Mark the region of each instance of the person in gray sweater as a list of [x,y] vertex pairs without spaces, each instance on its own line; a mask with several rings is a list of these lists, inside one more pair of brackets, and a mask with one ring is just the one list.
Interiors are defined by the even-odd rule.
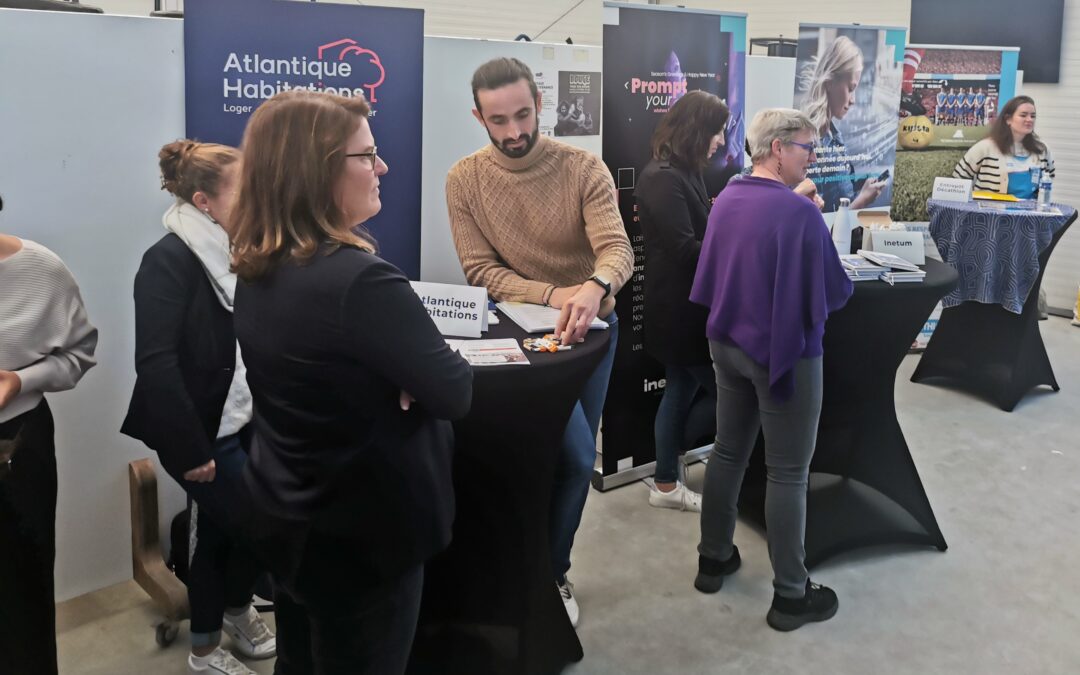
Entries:
[[35,242],[0,233],[0,353],[0,653],[5,664],[26,675],[57,673],[54,598],[55,525],[57,482],[53,419],[44,394],[72,389],[95,362],[93,357],[97,342],[97,329],[89,322],[78,287],[69,270],[55,253]]

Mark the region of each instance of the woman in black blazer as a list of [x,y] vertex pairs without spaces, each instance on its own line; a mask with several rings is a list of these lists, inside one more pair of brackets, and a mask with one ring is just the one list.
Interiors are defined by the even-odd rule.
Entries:
[[278,637],[277,673],[403,673],[417,622],[424,561],[448,546],[454,506],[450,469],[453,440],[449,421],[463,417],[471,406],[472,369],[448,348],[404,274],[375,255],[373,242],[358,226],[381,210],[378,185],[389,168],[378,156],[364,99],[295,90],[276,95],[253,112],[243,142],[244,161],[237,204],[234,261],[239,278],[235,322],[254,400],[254,442],[244,478],[256,509],[262,542],[274,579]]
[[122,432],[140,440],[156,451],[166,471],[183,487],[193,501],[191,527],[196,536],[187,582],[191,617],[192,651],[188,658],[189,673],[226,673],[242,675],[253,672],[219,646],[222,629],[229,634],[237,651],[249,658],[274,657],[277,640],[250,603],[260,570],[249,550],[238,541],[237,534],[243,527],[239,482],[250,436],[251,400],[234,332],[232,310],[236,279],[230,271],[229,228],[239,153],[232,147],[178,140],[163,147],[159,155],[163,187],[178,198],[162,218],[168,233],[145,253],[135,281],[136,339],[136,383]]
[[649,502],[652,506],[701,512],[701,497],[678,480],[678,457],[683,448],[686,421],[693,399],[701,388],[715,395],[715,381],[705,333],[707,310],[688,301],[711,204],[701,172],[724,139],[723,132],[730,113],[718,96],[695,90],[683,96],[660,121],[651,141],[653,157],[640,176],[635,191],[639,219],[644,237],[646,259],[644,333],[644,350],[665,366],[665,389],[654,423],[656,459],[655,489],[650,491]]

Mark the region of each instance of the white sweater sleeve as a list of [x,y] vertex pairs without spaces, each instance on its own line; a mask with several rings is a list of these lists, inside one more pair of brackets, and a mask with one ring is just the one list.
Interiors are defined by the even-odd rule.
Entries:
[[94,357],[98,336],[97,330],[89,321],[77,283],[68,269],[56,254],[37,243],[23,240],[24,251],[5,261],[0,269],[0,287],[5,288],[0,300],[0,314],[5,317],[4,340],[0,340],[0,368],[15,372],[21,380],[21,391],[13,405],[20,399],[29,404],[43,393],[71,390],[85,373],[96,364]]
[[22,392],[56,392],[72,389],[87,371],[97,363],[94,357],[99,332],[89,321],[81,296],[72,278],[71,283],[71,293],[66,299],[66,304],[57,308],[57,312],[63,312],[67,326],[66,334],[62,335],[50,353],[40,360],[15,372],[22,380]]

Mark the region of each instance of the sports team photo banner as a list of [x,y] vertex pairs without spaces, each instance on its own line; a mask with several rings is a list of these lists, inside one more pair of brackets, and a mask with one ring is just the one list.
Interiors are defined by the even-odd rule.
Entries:
[[423,10],[275,0],[186,0],[184,21],[186,129],[189,138],[238,146],[251,111],[278,92],[299,89],[365,97],[372,107],[370,122],[380,157],[390,166],[390,174],[380,185],[382,211],[366,225],[377,241],[380,255],[397,266],[412,279],[420,278],[420,204],[423,80]]
[[800,24],[797,50],[794,107],[806,113],[817,128],[819,143],[815,151],[817,159],[808,172],[825,204],[825,213],[836,212],[842,198],[848,198],[852,209],[889,207],[893,191],[893,173],[901,89],[903,56],[906,32],[903,28]]
[[[653,422],[665,383],[663,367],[645,354],[643,347],[644,294],[645,264],[643,236],[637,220],[634,193],[637,177],[651,158],[651,137],[661,118],[688,91],[701,90],[715,94],[725,101],[731,112],[725,132],[725,144],[719,148],[704,173],[709,196],[714,198],[729,177],[743,167],[745,134],[744,115],[746,47],[746,15],[668,7],[604,3],[603,54],[603,158],[615,180],[620,211],[635,253],[634,275],[618,295],[619,339],[603,417],[603,477],[655,460]],[[715,434],[711,415],[703,425],[706,438]]]
[[906,48],[896,163],[896,182],[891,215],[897,221],[927,221],[926,201],[932,194],[934,177],[950,177],[958,161],[970,147],[987,136],[1001,106],[1015,95],[1018,73],[1019,49],[1004,47],[962,47],[909,44]]

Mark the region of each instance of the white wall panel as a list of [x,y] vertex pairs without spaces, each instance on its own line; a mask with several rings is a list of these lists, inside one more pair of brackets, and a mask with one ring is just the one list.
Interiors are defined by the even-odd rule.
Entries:
[[[1080,115],[1080,20],[1080,0],[1066,0],[1062,44],[1060,80],[1058,84],[1024,84],[1020,91],[1034,98],[1037,106],[1037,131],[1050,148],[1055,158],[1057,173],[1054,189],[1054,200],[1080,208],[1080,127],[1077,120]],[[1080,280],[1080,222],[1073,225],[1056,248],[1042,283],[1047,292],[1048,304],[1053,308],[1068,310],[1075,304]]]
[[[601,0],[368,0],[362,4],[389,7],[419,8],[425,10],[425,34],[450,36],[513,40],[518,35],[524,33],[534,40],[549,42],[563,42],[568,36],[577,44],[599,45],[601,41]],[[97,6],[109,13],[147,15],[153,8],[154,0],[83,0],[84,4]],[[344,4],[358,4],[353,0],[319,0]],[[540,32],[553,23],[549,29],[540,36]]]
[[[162,145],[182,136],[184,127],[182,38],[180,22],[156,19],[0,9],[0,79],[6,92],[0,96],[0,186],[6,205],[0,216],[0,231],[35,240],[56,252],[67,264],[80,286],[90,319],[99,329],[97,364],[73,391],[48,396],[56,421],[58,480],[56,592],[59,601],[131,578],[131,539],[127,465],[130,460],[156,455],[142,444],[119,433],[135,379],[133,281],[143,252],[165,233],[160,217],[173,199],[160,189],[156,154]],[[184,507],[183,491],[159,468],[160,514],[168,538],[167,519]]]
[[790,38],[797,38],[799,23],[855,23],[907,27],[910,19],[910,0],[888,0],[876,3],[863,0],[830,0],[826,2],[808,2],[801,0],[660,0],[659,5],[680,5],[690,8],[701,8],[728,11],[746,12],[748,16],[747,38],[784,36]]
[[[490,143],[484,130],[471,115],[473,104],[470,82],[473,71],[487,60],[501,56],[514,56],[532,67],[543,92],[543,80],[553,83],[557,96],[559,71],[599,72],[602,67],[601,48],[594,47],[438,37],[425,37],[424,86],[425,109],[423,119],[421,278],[426,281],[465,284],[465,279],[451,236],[445,194],[446,175],[455,162]],[[563,136],[558,139],[600,156],[602,148],[600,136]],[[544,110],[553,110],[559,99],[550,100],[545,96],[541,104]]]

